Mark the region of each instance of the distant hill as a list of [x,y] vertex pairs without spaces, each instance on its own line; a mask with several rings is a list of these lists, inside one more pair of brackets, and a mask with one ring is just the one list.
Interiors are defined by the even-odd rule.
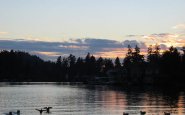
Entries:
[[38,81],[53,80],[52,76],[55,74],[55,64],[51,62],[46,62],[34,55],[31,55],[28,53],[20,51],[12,51],[14,50],[8,51],[4,50],[0,52],[0,81]]

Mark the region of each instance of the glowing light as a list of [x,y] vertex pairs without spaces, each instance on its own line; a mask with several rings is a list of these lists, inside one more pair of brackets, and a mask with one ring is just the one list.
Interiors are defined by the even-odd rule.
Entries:
[[63,54],[59,52],[46,52],[34,51],[33,53],[44,55],[51,56],[61,56]]

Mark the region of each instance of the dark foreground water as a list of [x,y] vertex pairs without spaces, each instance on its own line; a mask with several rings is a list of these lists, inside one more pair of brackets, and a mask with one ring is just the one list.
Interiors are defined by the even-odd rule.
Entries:
[[[144,88],[139,89],[135,88],[130,89],[124,88],[125,89],[112,87],[104,86],[73,85],[65,84],[60,85],[52,84],[36,84],[12,85],[2,84],[1,82],[0,89],[0,115],[6,114],[10,111],[16,111],[17,109],[21,110],[21,115],[40,115],[38,111],[34,109],[39,108],[46,106],[52,106],[51,115],[122,115],[123,112],[127,112],[131,115],[135,115],[139,114],[139,111],[146,111],[148,115],[163,115],[163,112],[170,112],[174,115],[185,115],[185,93],[182,91],[172,91],[172,89],[166,90],[155,90]],[[43,115],[47,115],[44,112]]]

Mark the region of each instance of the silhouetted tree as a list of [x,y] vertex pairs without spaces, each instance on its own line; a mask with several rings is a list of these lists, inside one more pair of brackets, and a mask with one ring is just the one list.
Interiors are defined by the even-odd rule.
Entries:
[[114,65],[111,59],[104,59],[104,69],[103,67],[104,72],[108,72],[107,71],[114,68]]
[[144,61],[144,55],[141,55],[140,52],[140,48],[136,45],[134,52],[133,52],[131,47],[130,46],[129,44],[128,47],[128,51],[124,60],[124,63],[123,63],[126,68],[128,69],[129,67],[130,66],[134,64],[134,65],[143,63]]
[[[107,76],[108,71],[117,68],[122,68],[119,57],[116,58],[114,64],[111,59],[104,59],[101,57],[97,59],[92,55],[88,53],[85,58],[78,57],[78,58],[71,54],[67,57],[58,56],[56,62],[49,61],[45,61],[34,55],[29,55],[31,54],[25,52],[12,50],[8,51],[4,50],[0,50],[0,81],[58,81],[56,82],[64,81],[77,82],[75,81],[84,82],[91,81],[96,76]],[[185,47],[182,47],[182,53],[179,52],[177,48],[171,47],[167,50],[160,54],[160,48],[157,44],[153,47],[149,45],[148,50],[147,61],[144,60],[144,55],[140,54],[140,49],[137,45],[133,50],[129,44],[128,47],[128,51],[124,59],[123,64],[123,68],[125,68],[128,80],[131,83],[143,84],[143,78],[151,75],[152,71],[157,71],[157,74],[154,74],[155,78],[157,78],[156,82],[164,84],[183,85],[185,81]],[[120,84],[120,80],[116,79]]]
[[185,45],[184,48],[183,46],[181,50],[183,51],[182,58],[182,65],[185,69]]
[[58,79],[59,81],[61,77],[63,72],[61,71],[63,70],[62,65],[62,59],[60,55],[57,59],[56,63],[56,67],[57,73],[56,73],[58,77]]
[[85,58],[85,68],[87,76],[88,75],[90,75],[94,74],[94,73],[96,69],[96,62],[95,57],[90,55],[90,54],[89,52]]
[[75,65],[76,61],[76,57],[74,55],[70,54],[68,58],[66,59],[68,59],[69,67],[73,67]]
[[154,54],[158,55],[159,57],[160,53],[160,47],[157,43],[155,46],[155,49]]
[[74,81],[75,78],[74,77],[76,74],[76,67],[75,69],[76,57],[74,55],[70,54],[67,59],[68,61],[69,69],[68,70],[68,74],[70,78],[69,79],[70,81]]
[[140,49],[136,44],[135,50],[132,54],[133,62],[134,64],[139,63],[143,63],[144,61],[144,55],[141,55],[140,53]]
[[85,58],[85,62],[88,63],[90,62],[90,57],[91,57],[89,52],[88,52]]
[[104,63],[104,59],[101,57],[99,57],[96,62],[96,71],[98,74],[102,72],[103,72]]
[[152,46],[151,44],[148,48],[148,50],[147,61],[152,64],[156,64],[155,65],[159,64],[161,54],[160,56],[160,49],[158,45],[156,44],[153,51]]
[[162,57],[161,62],[162,71],[165,75],[166,74],[170,76],[175,76],[179,73],[180,63],[180,54],[177,49],[172,46],[171,46],[168,51],[166,51],[163,53],[161,59]]
[[121,68],[121,65],[119,57],[118,56],[115,60],[115,68],[119,68],[117,69]]
[[79,57],[76,62],[76,67],[78,76],[79,75],[83,75],[84,73],[84,62],[82,58],[80,57]]
[[133,55],[132,49],[130,45],[128,45],[128,51],[126,55],[126,56],[123,61],[123,65],[127,70],[128,71],[130,70],[128,70],[131,64],[133,61],[132,57]]
[[96,70],[96,60],[94,56],[92,55],[90,58],[90,70],[91,70],[90,74],[95,75],[96,73],[95,74]]
[[69,81],[69,74],[68,76],[69,64],[68,59],[64,57],[62,60],[62,71],[61,69],[64,79],[63,77],[64,81]]
[[62,59],[60,55],[57,59],[56,64],[57,62],[57,65],[61,66],[62,63]]
[[17,81],[34,81],[49,80],[53,80],[54,78],[50,77],[56,75],[55,68],[55,63],[48,62],[44,62],[43,60],[38,57],[34,55],[31,55],[25,52],[10,50],[12,51],[5,51],[5,50],[0,52],[0,80]]
[[150,62],[152,61],[153,57],[153,51],[152,46],[151,44],[148,48],[147,61]]

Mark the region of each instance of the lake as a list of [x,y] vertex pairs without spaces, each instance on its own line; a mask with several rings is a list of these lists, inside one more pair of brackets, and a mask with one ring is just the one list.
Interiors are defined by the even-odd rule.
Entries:
[[[121,115],[125,112],[127,112],[131,115],[137,115],[141,111],[146,111],[148,115],[163,115],[164,112],[170,112],[174,115],[185,115],[185,92],[183,91],[159,90],[155,90],[148,88],[122,88],[106,86],[98,86],[78,84],[69,84],[41,83],[19,84],[14,84],[0,83],[0,115],[6,114],[10,111],[15,111],[19,109],[22,115],[40,115],[40,113],[34,109],[41,108],[47,106],[52,106],[51,115]],[[48,113],[43,113],[45,115]]]

